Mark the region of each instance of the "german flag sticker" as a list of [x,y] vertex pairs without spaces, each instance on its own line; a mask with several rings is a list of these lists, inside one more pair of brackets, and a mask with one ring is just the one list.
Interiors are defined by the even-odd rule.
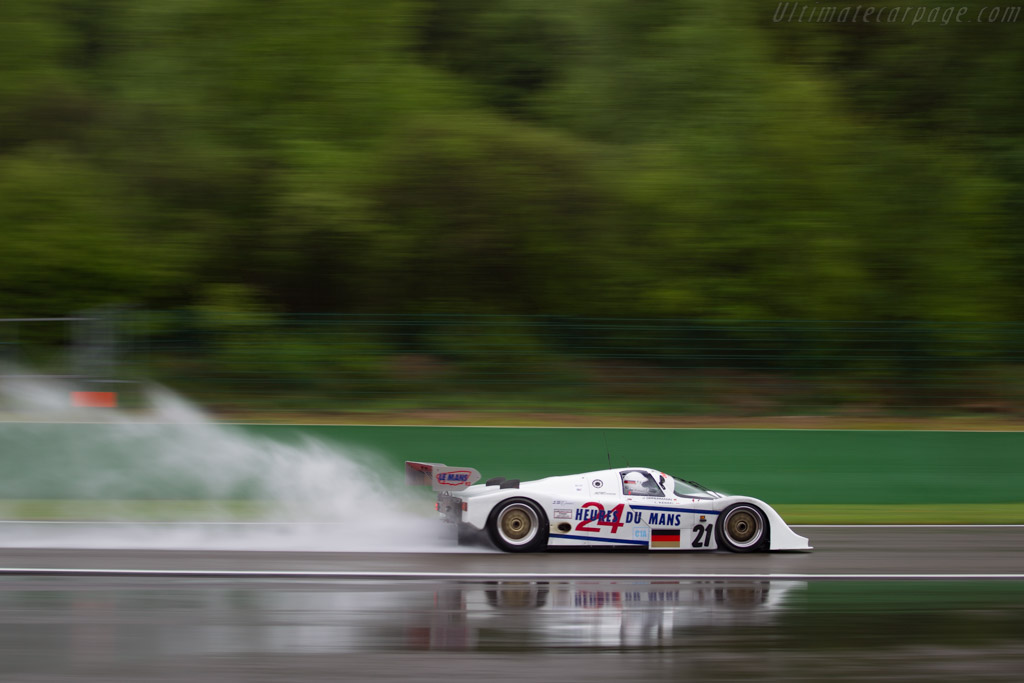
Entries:
[[650,547],[655,548],[680,548],[680,531],[677,529],[654,529],[652,532]]

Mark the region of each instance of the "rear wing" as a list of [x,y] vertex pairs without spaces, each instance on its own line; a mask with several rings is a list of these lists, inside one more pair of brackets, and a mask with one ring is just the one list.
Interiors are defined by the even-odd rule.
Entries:
[[482,477],[477,470],[467,467],[450,467],[440,463],[429,463],[410,461],[406,461],[406,484],[411,485],[430,485],[435,492],[460,490],[470,486]]

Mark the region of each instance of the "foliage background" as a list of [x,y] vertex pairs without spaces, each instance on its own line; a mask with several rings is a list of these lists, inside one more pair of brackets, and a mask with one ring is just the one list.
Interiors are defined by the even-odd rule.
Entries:
[[[747,0],[596,0],[553,3],[534,0],[382,0],[378,2],[217,0],[4,0],[0,10],[0,317],[59,316],[105,305],[174,312],[178,334],[215,333],[229,347],[240,315],[263,326],[276,351],[257,357],[218,349],[202,372],[234,373],[248,362],[281,375],[302,375],[318,352],[280,326],[300,314],[473,314],[489,316],[712,321],[722,325],[789,320],[753,369],[792,374],[817,337],[788,348],[799,321],[874,321],[889,331],[930,324],[912,343],[885,342],[897,361],[885,366],[885,378],[906,376],[930,356],[932,373],[952,355],[966,356],[975,375],[1013,377],[1019,340],[997,324],[1021,319],[1024,173],[1023,23],[802,23],[773,21],[776,4]],[[571,373],[572,335],[531,335],[528,325],[513,332],[539,371]],[[408,348],[408,338],[389,333],[339,339],[335,373],[380,373],[360,363],[358,349],[370,345],[382,359]],[[450,338],[441,349],[463,369],[475,362]],[[171,379],[183,371],[169,361],[146,370]],[[314,364],[308,375],[330,375],[330,366]],[[1011,378],[997,394],[1013,393]]]

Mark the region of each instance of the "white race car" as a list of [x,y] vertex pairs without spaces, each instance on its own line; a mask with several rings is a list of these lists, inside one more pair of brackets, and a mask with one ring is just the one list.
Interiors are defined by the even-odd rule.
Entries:
[[795,534],[771,506],[755,498],[719,494],[692,482],[646,467],[625,467],[523,482],[498,477],[474,486],[481,476],[473,467],[451,467],[438,463],[406,462],[406,480],[413,485],[430,485],[438,494],[436,507],[444,521],[458,525],[461,531],[485,532],[499,549],[511,552],[539,551],[549,547],[635,547],[656,550],[669,549],[728,550],[734,552],[776,551],[811,551],[808,539]]

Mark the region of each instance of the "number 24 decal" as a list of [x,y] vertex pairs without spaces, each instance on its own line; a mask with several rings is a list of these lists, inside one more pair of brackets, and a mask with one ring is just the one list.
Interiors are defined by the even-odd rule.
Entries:
[[[585,508],[593,508],[595,512],[585,512],[584,514],[587,518],[580,522],[576,527],[576,531],[593,532],[599,532],[602,530],[596,527],[609,527],[613,535],[625,524],[621,521],[623,513],[624,504],[620,504],[609,510],[605,511],[604,507],[601,503],[593,502],[587,502],[580,507]],[[598,526],[589,526],[595,524]]]
[[697,534],[690,547],[698,548],[703,547],[709,547],[712,539],[713,524],[708,524],[705,526],[697,523],[692,530]]

